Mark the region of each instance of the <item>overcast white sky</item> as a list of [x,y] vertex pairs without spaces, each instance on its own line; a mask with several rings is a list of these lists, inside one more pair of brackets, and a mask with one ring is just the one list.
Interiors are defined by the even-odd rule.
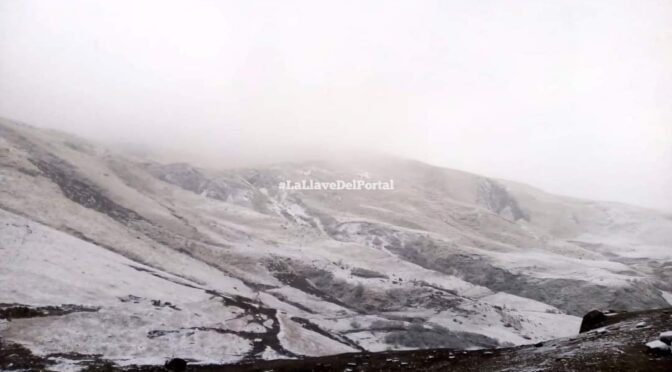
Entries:
[[672,0],[625,0],[387,1],[67,1],[1,0],[0,5],[0,116],[110,141],[134,141],[231,158],[264,161],[282,159],[296,149],[315,148],[334,153],[347,146],[394,153],[448,167],[529,183],[553,192],[587,198],[615,200],[672,210]]

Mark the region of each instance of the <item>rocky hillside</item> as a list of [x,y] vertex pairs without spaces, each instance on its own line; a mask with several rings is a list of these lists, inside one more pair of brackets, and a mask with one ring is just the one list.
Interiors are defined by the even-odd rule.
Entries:
[[[298,360],[273,361],[221,366],[186,366],[193,371],[245,372],[264,371],[286,372],[307,371],[441,371],[474,372],[485,371],[648,371],[668,371],[672,369],[672,353],[669,348],[672,337],[672,308],[631,313],[609,313],[603,322],[580,335],[523,346],[490,350],[461,351],[448,349],[347,354]],[[157,371],[156,367],[144,367],[132,366],[127,371]],[[99,363],[96,368],[106,366]]]
[[[614,203],[584,201],[551,195],[531,187],[400,159],[375,157],[326,162],[308,162],[244,169],[206,169],[188,164],[166,164],[112,150],[66,134],[38,129],[4,120],[0,122],[0,283],[0,339],[57,365],[78,368],[84,359],[104,359],[120,366],[161,364],[175,355],[199,364],[218,364],[359,352],[434,348],[483,349],[536,343],[578,333],[581,315],[595,308],[630,310],[660,308],[672,301],[672,215]],[[305,180],[328,182],[339,180],[394,181],[395,190],[289,190],[278,187],[281,182]]]

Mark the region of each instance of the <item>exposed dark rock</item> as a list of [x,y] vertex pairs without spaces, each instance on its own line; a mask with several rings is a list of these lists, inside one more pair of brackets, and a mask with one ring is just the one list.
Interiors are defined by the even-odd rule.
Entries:
[[149,172],[160,180],[177,186],[185,190],[200,194],[207,190],[209,197],[225,201],[228,194],[227,190],[207,187],[211,184],[210,179],[205,176],[201,171],[191,165],[179,163],[163,165],[153,164],[148,167]]
[[656,357],[665,357],[672,354],[669,346],[657,340],[653,341],[646,344],[648,354],[652,355]]
[[305,329],[312,331],[335,341],[349,346],[353,348],[361,351],[365,351],[365,349],[355,342],[344,336],[337,334],[328,332],[317,325],[311,322],[307,319],[299,317],[292,317],[291,320],[301,325]]
[[[253,348],[245,357],[246,360],[257,360],[267,347],[269,347],[280,355],[288,357],[297,357],[298,355],[286,349],[280,341],[279,336],[281,331],[280,322],[277,316],[277,310],[263,306],[259,303],[241,296],[228,296],[213,290],[206,290],[206,292],[214,297],[219,298],[224,306],[234,306],[242,309],[246,314],[253,317],[253,322],[265,327],[267,331],[263,333],[249,333],[245,337],[250,340],[261,339],[261,342],[252,342]],[[270,328],[263,325],[267,320],[271,320],[271,324]],[[226,332],[241,335],[245,332],[233,332],[228,330]]]
[[668,345],[672,345],[672,335],[666,335],[664,336],[660,336],[659,339],[662,342]]
[[[590,282],[574,279],[546,278],[538,278],[520,274],[516,274],[493,265],[486,258],[472,255],[453,255],[432,260],[424,258],[415,261],[414,256],[405,256],[405,250],[394,251],[407,259],[417,264],[446,274],[458,276],[469,282],[487,287],[495,291],[505,292],[547,303],[565,311],[570,314],[580,316],[597,307],[606,307],[628,311],[665,307],[667,303],[658,290],[648,282],[634,281],[625,287],[610,287],[594,284]],[[423,257],[422,252],[417,253]]]
[[176,311],[182,311],[178,307],[174,305],[170,302],[165,302],[158,300],[152,300],[151,302],[153,306],[158,307],[167,307],[172,309]]
[[187,361],[183,359],[179,358],[173,358],[165,363],[165,368],[170,371],[177,372],[182,372],[186,371],[187,367]]
[[490,210],[498,214],[510,213],[510,216],[503,216],[512,218],[515,221],[522,219],[529,221],[530,217],[529,214],[522,210],[516,200],[503,186],[492,180],[486,178],[479,184],[478,191],[478,203]]
[[406,308],[414,308],[421,307],[439,310],[453,308],[463,300],[447,292],[442,292],[418,286],[412,288],[404,287],[385,290],[376,290],[368,288],[361,284],[357,285],[335,277],[333,273],[323,269],[306,265],[290,260],[276,259],[267,263],[267,267],[276,278],[285,284],[319,297],[324,300],[361,313],[376,313],[394,311],[399,311]]
[[307,313],[311,314],[315,314],[317,313],[313,310],[297,302],[290,300],[284,295],[280,293],[271,292],[267,292],[279,300],[295,307]]
[[440,326],[434,325],[428,328],[419,323],[413,323],[404,330],[391,332],[385,337],[385,341],[390,344],[414,348],[449,348],[453,349],[484,348],[493,348],[500,345],[498,341],[487,336],[473,333],[452,331]]
[[79,174],[73,166],[65,161],[57,157],[50,154],[45,154],[41,156],[33,159],[29,159],[42,173],[56,184],[67,198],[87,208],[95,210],[123,223],[144,220],[138,213],[120,205],[105,195],[101,188]]
[[382,278],[387,279],[388,277],[387,275],[380,273],[376,271],[362,268],[354,268],[350,271],[352,275],[361,277],[366,278]]
[[600,328],[602,323],[607,319],[607,316],[602,312],[598,310],[593,310],[584,315],[580,328],[580,334],[594,329]]
[[270,260],[265,264],[274,277],[284,284],[320,298],[326,301],[348,308],[348,305],[331,295],[319,289],[307,279],[306,275],[298,272],[287,262],[275,259],[277,260]]
[[30,350],[19,344],[9,342],[0,338],[0,371],[41,371],[46,370],[49,365],[53,364],[53,362],[41,357],[34,355]]
[[154,270],[142,267],[135,265],[129,265],[129,267],[142,272],[146,272],[154,276],[171,282],[180,285],[191,288],[198,289],[204,289],[189,283],[185,280],[179,280],[158,272]]
[[66,304],[59,306],[47,306],[37,307],[18,304],[0,304],[0,319],[6,319],[10,320],[13,319],[30,318],[52,316],[60,316],[78,312],[95,312],[100,309],[96,307],[90,307],[70,304]]
[[371,239],[382,238],[386,241],[385,248],[402,258],[425,268],[460,277],[469,282],[490,288],[494,291],[505,292],[547,303],[573,315],[580,316],[597,307],[606,307],[629,311],[666,306],[667,302],[662,296],[654,283],[640,280],[631,281],[626,287],[611,287],[577,279],[549,278],[539,278],[528,275],[514,273],[506,269],[495,266],[488,258],[471,254],[454,254],[446,256],[444,252],[450,252],[451,247],[422,235],[398,237],[395,231],[385,227],[366,222],[357,222],[357,233],[352,233],[352,224],[345,223],[334,226],[329,232],[334,239],[345,241],[355,241],[359,237],[366,237]]

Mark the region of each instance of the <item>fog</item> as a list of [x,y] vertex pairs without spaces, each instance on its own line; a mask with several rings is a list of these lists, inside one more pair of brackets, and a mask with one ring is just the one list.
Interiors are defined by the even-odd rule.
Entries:
[[555,193],[602,200],[613,200],[672,210],[672,56],[672,2],[666,0],[542,1],[157,1],[59,1],[7,0],[0,2],[0,116],[113,143],[146,144],[206,158],[225,165],[340,155],[352,151],[384,152],[452,168],[528,183]]

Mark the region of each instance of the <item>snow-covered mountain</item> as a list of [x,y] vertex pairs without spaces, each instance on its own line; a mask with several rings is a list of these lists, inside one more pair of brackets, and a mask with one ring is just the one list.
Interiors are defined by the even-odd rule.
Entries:
[[[248,169],[204,169],[186,163],[167,164],[107,149],[72,136],[1,120],[0,131],[0,338],[64,365],[75,365],[88,358],[103,358],[119,364],[160,364],[174,355],[202,363],[228,363],[257,358],[274,359],[363,351],[441,347],[468,349],[523,344],[577,334],[582,314],[594,308],[631,310],[664,307],[672,300],[672,216],[660,212],[614,203],[587,201],[552,195],[525,185],[394,158],[372,157],[340,161],[295,163]],[[281,182],[305,180],[328,182],[339,180],[394,181],[394,190],[289,190],[278,187]]]

